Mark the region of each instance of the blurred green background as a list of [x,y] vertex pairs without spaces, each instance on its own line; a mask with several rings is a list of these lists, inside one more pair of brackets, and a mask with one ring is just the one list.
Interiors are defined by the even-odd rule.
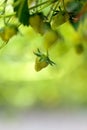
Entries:
[[[68,22],[59,27],[58,30],[61,34],[63,36],[64,40],[60,40],[49,50],[49,54],[51,58],[56,64],[55,66],[49,66],[39,72],[36,72],[34,68],[35,60],[36,56],[32,53],[38,48],[44,52],[45,50],[43,46],[43,37],[39,34],[35,33],[33,29],[30,27],[26,27],[20,26],[20,31],[22,34],[18,34],[10,39],[9,43],[3,48],[0,51],[0,106],[6,107],[7,106],[17,108],[26,108],[37,107],[50,108],[71,106],[76,107],[83,107],[87,105],[87,40],[87,28],[87,20],[86,20],[82,23],[81,23],[79,27],[77,33],[74,29]],[[84,45],[84,49],[83,53],[79,54],[76,52],[75,48],[75,44],[77,44],[80,42]],[[0,38],[0,45],[3,42]]]

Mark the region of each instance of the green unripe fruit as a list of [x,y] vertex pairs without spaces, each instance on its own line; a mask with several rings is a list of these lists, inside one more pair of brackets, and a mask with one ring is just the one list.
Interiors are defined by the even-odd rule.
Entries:
[[51,25],[52,29],[55,29],[53,30],[58,29],[56,28],[63,24],[67,21],[68,21],[69,17],[70,16],[66,13],[58,12],[57,14],[52,17]]
[[13,25],[8,25],[4,26],[3,28],[1,28],[0,32],[0,36],[2,39],[2,40],[6,42],[10,40],[10,38],[17,34],[18,30],[17,26]]
[[43,43],[46,50],[48,50],[54,43],[55,45],[55,43],[58,39],[58,33],[56,31],[52,30],[49,31],[44,34],[44,39]]

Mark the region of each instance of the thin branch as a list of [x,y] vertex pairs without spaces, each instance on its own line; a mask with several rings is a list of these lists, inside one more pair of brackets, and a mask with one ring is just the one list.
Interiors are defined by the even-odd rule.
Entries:
[[5,18],[13,16],[17,15],[16,14],[16,12],[13,13],[4,15],[0,15],[0,18]]

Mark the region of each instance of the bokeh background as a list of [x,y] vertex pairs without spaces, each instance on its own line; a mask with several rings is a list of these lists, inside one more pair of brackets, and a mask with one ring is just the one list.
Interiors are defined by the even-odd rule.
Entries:
[[[87,103],[87,45],[86,38],[87,32],[86,28],[87,26],[87,22],[85,19],[84,22],[79,25],[78,31],[75,31],[73,27],[71,26],[69,22],[67,22],[59,27],[58,30],[61,34],[64,40],[60,40],[51,47],[49,51],[49,54],[51,58],[56,64],[57,65],[51,66],[50,65],[39,72],[36,72],[34,68],[35,60],[36,56],[32,53],[38,49],[39,48],[44,52],[45,50],[43,46],[43,37],[39,34],[35,33],[33,29],[30,27],[26,27],[20,26],[19,29],[21,33],[18,34],[10,39],[9,43],[3,48],[0,51],[0,105],[4,107],[23,108],[40,107],[46,108],[57,107],[67,107],[65,106],[72,107],[70,106],[77,107],[86,107]],[[83,44],[84,50],[80,55],[76,50],[75,45],[79,43]],[[3,41],[0,38],[0,40],[1,45]]]
[[[87,18],[86,20],[87,15],[85,14],[84,20],[80,22],[77,31],[68,21],[62,25],[57,29],[58,33],[61,34],[62,39],[58,39],[56,43],[49,49],[49,55],[52,61],[56,63],[54,66],[50,66],[50,65],[38,72],[35,71],[35,61],[36,57],[33,52],[35,52],[38,48],[45,53],[46,51],[43,44],[44,37],[34,31],[32,27],[22,26],[24,25],[19,26],[19,33],[10,39],[7,45],[0,50],[0,129],[5,130],[45,130],[59,130],[57,129],[64,130],[87,130]],[[10,4],[11,0],[10,0],[6,9],[6,13],[13,12],[13,9]],[[0,24],[2,28],[3,25],[3,20],[0,19]],[[4,44],[0,37],[0,45]],[[0,4],[4,2],[0,0]],[[14,19],[10,22],[14,23]],[[2,8],[0,5],[0,11]],[[82,45],[79,47],[78,49],[78,45]]]

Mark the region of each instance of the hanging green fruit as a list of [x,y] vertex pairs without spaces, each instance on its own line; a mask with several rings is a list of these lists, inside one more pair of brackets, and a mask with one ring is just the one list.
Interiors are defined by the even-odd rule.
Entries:
[[29,23],[34,30],[39,33],[40,32],[40,28],[41,24],[43,21],[44,16],[43,15],[42,13],[34,13],[36,14],[32,14],[29,18]]
[[68,13],[59,11],[57,14],[52,17],[51,24],[52,29],[56,30],[59,26],[63,24],[69,20],[69,14]]
[[44,37],[43,44],[46,50],[47,50],[53,45],[56,43],[59,37],[57,31],[51,30],[49,31],[47,31],[44,35]]
[[2,28],[1,28],[0,32],[0,36],[4,42],[8,42],[10,39],[11,38],[15,35],[16,35],[18,31],[18,27],[17,26],[12,24],[7,24],[9,25],[6,25]]
[[49,59],[51,58],[48,57],[48,53],[47,55],[42,53],[41,52],[38,48],[37,52],[35,52],[33,53],[37,56],[35,62],[35,69],[37,72],[48,66],[50,63],[50,65],[54,65],[55,63]]

